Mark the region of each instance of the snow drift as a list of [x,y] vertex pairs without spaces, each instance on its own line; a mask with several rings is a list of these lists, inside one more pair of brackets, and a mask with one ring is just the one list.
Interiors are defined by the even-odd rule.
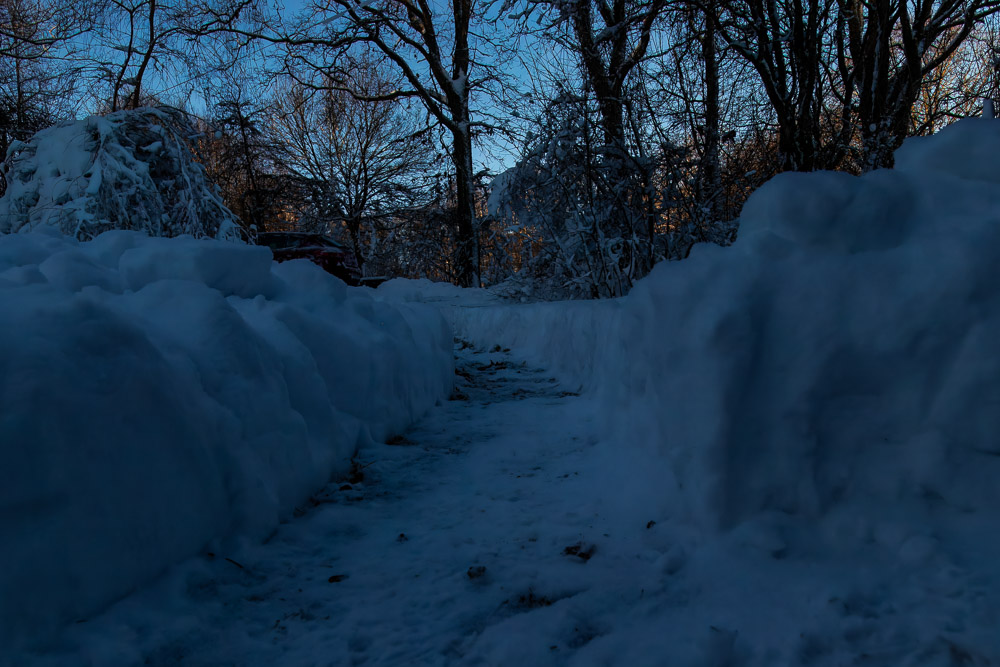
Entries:
[[114,231],[87,242],[34,233],[0,235],[0,564],[0,641],[7,643],[58,623],[85,616],[215,540],[217,549],[237,538],[261,539],[333,474],[346,471],[357,443],[398,433],[449,391],[453,375],[450,332],[440,315],[426,307],[380,303],[304,261],[274,264],[269,249],[211,240],[149,238],[134,232]]
[[239,238],[238,218],[226,208],[202,166],[194,161],[187,143],[195,131],[182,113],[163,109],[143,108],[73,121],[40,131],[26,142],[16,142],[9,148],[6,167],[7,191],[0,200],[0,233],[51,227],[84,241],[110,229],[142,230],[152,236],[169,237],[187,234],[220,238]]
[[929,137],[908,140],[897,154],[897,168],[857,177],[838,173],[784,174],[765,185],[744,207],[739,239],[732,247],[698,246],[685,262],[662,263],[618,305],[554,304],[498,309],[454,309],[452,316],[460,334],[488,344],[522,345],[535,358],[559,349],[562,370],[587,384],[605,403],[609,428],[624,452],[639,452],[643,468],[633,483],[649,486],[665,513],[710,530],[733,527],[755,517],[801,517],[822,526],[839,545],[872,540],[887,521],[903,526],[892,539],[901,544],[930,517],[995,511],[1000,493],[1000,359],[995,351],[1000,332],[1000,214],[1000,122],[970,118]]

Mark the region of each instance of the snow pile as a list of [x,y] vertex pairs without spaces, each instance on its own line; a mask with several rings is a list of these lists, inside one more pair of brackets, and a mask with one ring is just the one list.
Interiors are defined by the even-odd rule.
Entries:
[[222,238],[239,237],[238,220],[224,204],[200,165],[193,161],[187,139],[195,133],[183,113],[147,108],[89,117],[40,131],[27,142],[15,142],[8,151],[6,169],[7,191],[0,201],[0,232],[15,232],[49,226],[84,241],[110,229],[142,230],[153,236],[176,236],[185,234]]
[[[856,177],[838,173],[783,174],[766,185],[745,205],[739,239],[733,247],[698,246],[687,261],[661,264],[622,301],[617,321],[609,317],[608,307],[552,304],[513,314],[469,309],[458,315],[459,327],[478,341],[529,345],[535,352],[561,349],[571,370],[605,401],[611,428],[622,448],[638,451],[646,463],[637,482],[654,488],[664,512],[708,529],[733,527],[755,517],[799,517],[818,522],[839,545],[882,538],[903,546],[930,514],[993,512],[1000,498],[1000,362],[995,345],[1000,335],[1000,189],[997,185],[1000,123],[975,119],[960,122],[933,137],[909,140],[897,154],[898,168]],[[895,522],[900,530],[879,529]]]
[[[1000,297],[995,289],[1000,267],[1000,189],[988,182],[996,168],[996,153],[980,153],[971,146],[998,145],[1000,123],[964,121],[934,137],[911,142],[899,152],[899,170],[876,172],[860,178],[835,173],[787,174],[773,180],[752,197],[743,211],[739,244],[731,251],[701,246],[687,263],[662,265],[630,295],[620,337],[629,345],[618,404],[625,430],[670,462],[671,477],[662,481],[672,506],[683,507],[700,522],[727,527],[765,511],[808,517],[920,515],[931,506],[973,511],[991,508],[1000,499],[995,480],[1000,471],[1000,361],[994,351],[1000,335]],[[850,527],[866,539],[869,526]],[[964,153],[967,159],[941,160]]]
[[269,249],[211,240],[149,238],[134,232],[114,231],[87,242],[33,233],[0,236],[0,519],[0,642],[6,643],[93,612],[179,560],[212,544],[211,550],[234,548],[234,538],[261,539],[333,474],[345,472],[358,443],[395,435],[450,391],[453,374],[450,331],[440,315],[424,306],[390,306],[346,285],[304,260],[274,265]]

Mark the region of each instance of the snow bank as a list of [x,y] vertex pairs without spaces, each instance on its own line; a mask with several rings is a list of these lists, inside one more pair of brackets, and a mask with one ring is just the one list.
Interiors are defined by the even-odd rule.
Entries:
[[[672,503],[705,523],[728,526],[765,511],[809,517],[922,513],[932,505],[972,511],[989,508],[999,500],[994,480],[1000,471],[1000,361],[993,350],[1000,335],[1000,298],[995,290],[1000,264],[1000,188],[989,182],[998,153],[982,153],[972,146],[998,145],[1000,124],[965,120],[934,137],[910,142],[900,152],[900,167],[857,178],[835,173],[785,174],[765,185],[744,207],[739,244],[731,250],[700,247],[687,263],[662,265],[630,295],[620,339],[630,345],[626,391],[618,393],[621,422],[670,462],[671,477],[663,482]],[[965,153],[967,159],[941,159]]]
[[345,471],[359,441],[396,434],[449,392],[453,375],[451,334],[440,315],[426,307],[375,302],[364,289],[350,289],[305,260],[274,264],[267,248],[191,238],[158,239],[118,230],[84,243],[34,232],[0,236],[0,590],[0,642],[7,643],[92,612],[214,541],[216,550],[236,538],[261,539],[333,474]]
[[7,189],[0,201],[0,233],[50,227],[84,241],[110,229],[142,230],[152,236],[169,237],[187,234],[231,239],[239,236],[238,219],[225,206],[201,165],[195,162],[187,143],[195,131],[182,113],[148,108],[71,121],[39,132],[26,142],[14,142],[8,150],[6,173]]
[[[755,517],[802,517],[821,526],[835,543],[887,539],[902,543],[932,514],[995,512],[1000,495],[1000,362],[995,343],[1000,339],[1000,169],[1000,122],[973,119],[957,123],[933,137],[910,140],[899,150],[896,170],[877,171],[860,178],[838,173],[784,174],[765,185],[744,207],[739,240],[730,248],[699,245],[685,262],[661,264],[616,307],[603,304],[554,304],[513,310],[465,309],[456,317],[459,328],[479,342],[517,345],[562,356],[556,366],[585,381],[606,406],[610,429],[623,448],[641,452],[645,467],[637,483],[655,486],[663,512],[711,530],[735,526]],[[895,531],[878,528],[895,522],[906,527]]]

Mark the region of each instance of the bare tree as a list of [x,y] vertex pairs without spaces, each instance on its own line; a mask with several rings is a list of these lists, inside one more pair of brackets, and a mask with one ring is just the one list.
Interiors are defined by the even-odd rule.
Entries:
[[[572,50],[579,59],[587,81],[600,110],[604,139],[607,146],[622,148],[625,144],[626,125],[624,116],[625,90],[629,76],[646,56],[654,26],[669,4],[669,0],[585,0],[569,3],[552,0],[529,0],[524,17],[530,17],[535,11],[545,11],[550,18],[547,35]],[[504,8],[508,11],[520,4],[519,0],[510,0]]]
[[845,102],[850,105],[860,130],[863,170],[892,166],[894,151],[910,131],[913,110],[921,91],[973,33],[975,26],[1000,9],[998,0],[918,0],[912,3],[901,0],[838,0],[837,41],[838,67],[843,82]]
[[[134,86],[137,81],[130,75],[135,69],[134,63],[143,47],[143,31],[148,26],[148,37],[145,50],[151,59],[156,42],[156,0],[111,0],[100,16],[100,33],[107,41],[105,45],[93,44],[92,49],[96,51],[102,46],[107,47],[107,55],[99,58],[98,70],[102,72],[110,87],[108,103],[108,110],[114,112],[121,108],[128,108],[135,96],[124,92],[130,85]],[[135,89],[141,90],[141,76]],[[145,15],[148,11],[148,24]],[[139,107],[137,103],[130,108]]]
[[[176,79],[188,74],[190,80],[208,79],[212,73],[231,65],[239,51],[235,49],[204,51],[203,47],[212,35],[200,32],[202,15],[195,0],[109,0],[98,14],[97,29],[92,33],[89,49],[92,65],[105,87],[106,99],[100,99],[99,106],[104,110],[133,109],[162,102],[167,90],[177,87]],[[215,59],[221,54],[225,56],[221,61]]]
[[395,88],[374,63],[360,63],[352,81],[362,100],[343,90],[326,87],[316,81],[312,86],[291,81],[286,89],[278,91],[271,131],[282,155],[284,164],[292,171],[303,176],[310,192],[310,205],[324,226],[345,226],[358,263],[363,270],[380,237],[375,228],[398,218],[401,211],[412,210],[426,191],[432,148],[429,131],[421,128],[411,113],[394,101],[379,99]]
[[833,57],[833,34],[838,15],[837,0],[736,0],[721,3],[703,4],[703,9],[717,26],[719,36],[727,46],[744,58],[755,68],[777,118],[779,136],[778,147],[784,169],[808,171],[819,168],[835,168],[843,157],[845,142],[840,138],[826,139],[832,124],[826,113],[831,84],[828,73]]
[[287,172],[280,156],[280,149],[269,131],[272,113],[272,102],[260,75],[245,59],[233,58],[231,53],[223,53],[232,63],[230,68],[204,90],[208,118],[202,122],[196,144],[196,153],[212,178],[219,186],[225,203],[240,219],[248,235],[279,226],[291,201],[298,195],[298,183]]
[[966,42],[953,52],[951,56],[925,78],[913,107],[908,135],[928,135],[957,120],[980,114],[984,98],[996,99],[997,51],[994,46],[996,17],[992,17],[983,25],[978,27]]
[[1000,9],[998,0],[831,0],[732,0],[702,5],[716,23],[725,43],[754,66],[777,117],[779,134],[778,148],[786,171],[844,167],[851,161],[862,171],[892,165],[892,153],[909,133],[914,106],[922,88],[972,34],[976,25]]
[[13,140],[24,140],[36,131],[50,124],[70,107],[75,67],[69,58],[73,53],[72,41],[87,27],[87,17],[72,6],[57,0],[0,0],[0,157],[6,154],[7,149]]
[[[613,293],[629,287],[633,281],[648,272],[657,259],[654,243],[659,215],[656,209],[654,160],[643,139],[644,129],[639,121],[641,111],[635,103],[638,86],[635,76],[648,56],[654,30],[668,7],[668,0],[583,0],[571,3],[554,0],[508,0],[504,7],[505,12],[519,10],[520,30],[527,33],[539,32],[545,41],[562,49],[576,62],[580,80],[579,96],[597,106],[600,137],[581,136],[579,140],[589,142],[581,155],[592,161],[586,177],[599,193],[598,223],[607,236],[622,241],[613,258],[606,258],[592,275],[615,275]],[[560,123],[551,117],[542,121],[542,127],[563,137],[570,128],[585,132],[579,123]],[[607,271],[607,260],[620,266]],[[530,27],[541,23],[540,31]]]
[[[473,98],[498,80],[498,63],[484,52],[493,49],[488,35],[493,24],[480,0],[453,0],[444,6],[424,0],[384,0],[362,3],[351,0],[334,0],[311,3],[291,31],[279,31],[261,21],[254,28],[238,27],[238,21],[252,6],[251,0],[216,12],[204,29],[229,32],[285,46],[291,70],[321,75],[328,86],[351,93],[357,99],[370,102],[415,99],[423,105],[432,121],[441,126],[450,135],[449,150],[455,176],[457,204],[455,212],[458,237],[455,262],[459,285],[478,285],[474,191],[475,176],[472,152],[474,133],[490,124],[472,117]],[[367,51],[361,59],[370,59],[373,53],[398,73],[404,86],[375,96],[365,96],[354,79],[354,67],[359,49]],[[312,76],[301,76],[306,83]]]

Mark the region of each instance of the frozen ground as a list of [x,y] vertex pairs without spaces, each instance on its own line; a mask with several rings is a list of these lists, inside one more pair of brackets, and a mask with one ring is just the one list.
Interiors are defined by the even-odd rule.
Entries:
[[[968,538],[993,526],[957,525],[955,534],[916,539],[894,534],[891,525],[883,526],[877,542],[839,552],[816,552],[806,527],[767,516],[726,536],[707,539],[638,505],[612,502],[628,495],[627,480],[617,479],[616,444],[594,439],[596,405],[562,386],[543,370],[520,362],[505,349],[477,350],[459,342],[455,394],[404,436],[361,450],[354,474],[317,494],[264,545],[246,546],[240,553],[207,555],[185,562],[152,587],[131,596],[96,618],[81,619],[43,654],[14,656],[17,665],[756,665],[996,665],[1000,599],[993,565],[1000,556],[993,541]],[[912,541],[898,559],[900,538]]]

